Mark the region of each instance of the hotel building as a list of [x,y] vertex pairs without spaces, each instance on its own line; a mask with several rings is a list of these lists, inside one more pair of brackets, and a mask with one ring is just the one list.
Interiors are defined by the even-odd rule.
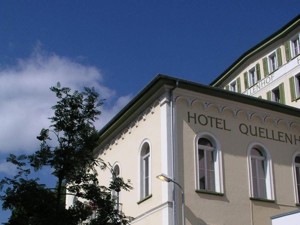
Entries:
[[[159,74],[100,131],[99,145],[96,151],[99,157],[112,164],[116,173],[125,179],[130,179],[134,190],[128,192],[122,190],[118,196],[118,202],[122,204],[121,210],[134,218],[130,224],[141,225],[272,225],[293,224],[299,217],[300,194],[300,56],[300,15],[284,27],[245,53],[214,81],[208,86]],[[98,176],[102,184],[107,185],[112,178],[110,172],[101,171]],[[163,182],[156,177],[161,174],[166,175],[169,182]]]
[[[124,108],[101,132],[97,151],[103,160],[112,164],[124,179],[130,179],[134,189],[130,192],[120,191],[119,202],[123,204],[122,211],[135,218],[131,224],[143,225],[154,224],[169,225],[173,224],[210,225],[271,225],[271,217],[296,210],[300,201],[300,126],[299,109],[225,90],[162,75],[158,76]],[[160,174],[165,174],[174,181],[167,183],[155,178]],[[99,180],[108,182],[111,178],[111,174],[101,172]]]

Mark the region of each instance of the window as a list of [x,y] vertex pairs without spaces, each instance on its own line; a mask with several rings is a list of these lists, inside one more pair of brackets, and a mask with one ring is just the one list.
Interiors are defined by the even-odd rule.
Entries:
[[272,200],[273,198],[273,191],[271,175],[271,161],[267,153],[261,146],[256,145],[252,147],[251,147],[249,155],[249,164],[250,172],[249,170],[250,177],[250,181],[251,197],[254,198],[263,199],[267,199]]
[[300,46],[299,35],[296,36],[296,37],[291,40],[291,49],[292,57],[294,57],[300,54]]
[[291,97],[292,102],[293,101],[296,101],[300,96],[300,74],[297,75],[289,78],[290,87]]
[[278,69],[278,61],[276,52],[272,53],[271,56],[270,54],[268,58],[269,64],[269,72],[271,73]]
[[258,80],[256,71],[255,67],[250,70],[249,71],[249,85],[250,87],[257,83]]
[[234,92],[237,92],[237,85],[235,80],[234,83],[233,81],[230,85],[230,90]]
[[149,196],[150,194],[150,146],[148,142],[145,142],[142,146],[141,152],[140,155],[140,198],[143,199]]
[[257,79],[256,72],[255,68],[254,68],[250,70],[249,73],[249,78],[250,86],[251,86],[257,83]]
[[[120,189],[117,189],[113,190],[111,194],[112,198],[112,199],[115,203],[115,207],[114,208],[119,211],[120,211],[120,198],[119,193],[120,195]],[[115,164],[112,171],[112,177],[113,181],[116,181],[116,179],[119,179],[120,175],[120,166],[117,164]]]
[[197,170],[196,172],[197,176],[196,181],[196,189],[201,191],[216,192],[222,193],[221,171],[220,152],[217,147],[215,140],[209,135],[202,135],[197,139],[196,148],[196,166]]
[[[120,168],[118,164],[116,164],[113,168],[112,180],[113,178],[114,182],[120,175]],[[118,200],[119,195],[118,197],[118,195],[120,191],[118,188],[117,190],[113,190],[112,193],[112,197],[114,200]]]
[[227,90],[229,89],[230,91],[235,92],[241,93],[241,83],[240,79],[241,80],[239,76],[237,79],[233,81],[228,85],[227,86]]
[[295,81],[296,95],[298,97],[300,97],[300,74],[299,74],[295,76]]
[[[258,82],[261,78],[260,64],[258,62],[255,66],[248,71],[245,71],[243,75],[244,77],[244,83],[245,89],[251,88],[254,85]],[[238,83],[238,89],[239,87],[239,82]],[[239,79],[238,77],[237,81],[239,81]]]
[[279,87],[276,88],[272,90],[272,101],[277,102],[279,103],[280,101],[280,94]]
[[300,153],[298,153],[293,157],[294,159],[293,158],[294,167],[293,165],[294,173],[295,190],[296,199],[296,203],[300,204]]
[[281,83],[281,84],[272,90],[267,92],[267,99],[271,101],[277,102],[283,104],[285,104],[285,98],[284,83]]

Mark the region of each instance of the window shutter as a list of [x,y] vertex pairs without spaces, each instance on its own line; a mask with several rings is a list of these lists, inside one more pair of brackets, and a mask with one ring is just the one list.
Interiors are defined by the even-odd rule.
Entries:
[[282,66],[282,59],[281,48],[278,48],[277,51],[278,63],[278,67]]
[[229,90],[229,85],[226,85],[225,88],[225,90]]
[[257,62],[256,67],[257,79],[258,81],[261,80],[261,75],[260,68],[260,64],[258,63]]
[[289,80],[290,88],[291,100],[294,101],[296,100],[296,94],[295,85],[295,81],[294,77],[290,77]]
[[290,41],[286,41],[288,42],[285,42],[285,46],[286,60],[287,62],[290,61],[291,57],[290,46]]
[[237,80],[237,87],[238,93],[241,93],[241,86],[240,77],[238,77]]
[[279,86],[280,101],[280,103],[285,104],[285,96],[284,87],[284,83],[281,83]]
[[268,69],[268,62],[266,57],[264,58],[263,59],[263,65],[264,75],[266,78],[269,74]]
[[271,101],[271,91],[268,91],[267,94],[267,100]]
[[248,73],[246,72],[244,72],[244,81],[245,89],[248,89],[249,88],[248,79]]

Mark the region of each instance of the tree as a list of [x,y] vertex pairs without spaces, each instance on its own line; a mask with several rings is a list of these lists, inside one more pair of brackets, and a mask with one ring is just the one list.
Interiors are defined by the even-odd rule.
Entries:
[[[54,112],[54,116],[50,118],[51,124],[47,129],[43,128],[37,138],[41,142],[39,150],[30,155],[10,155],[7,160],[17,166],[18,172],[13,178],[6,177],[0,181],[0,187],[2,191],[1,199],[3,202],[2,208],[11,210],[12,214],[6,225],[43,225],[52,224],[60,225],[64,224],[71,225],[76,225],[84,221],[86,224],[95,225],[109,224],[114,225],[121,225],[128,224],[131,218],[126,216],[117,209],[115,200],[111,196],[112,191],[131,190],[130,181],[125,181],[120,177],[113,176],[114,178],[108,187],[100,185],[97,176],[97,172],[96,168],[107,169],[113,173],[111,166],[95,156],[94,150],[98,144],[99,133],[94,126],[95,121],[102,112],[98,109],[103,103],[103,100],[99,100],[99,96],[94,89],[85,88],[83,92],[75,91],[72,93],[70,88],[62,87],[58,83],[56,87],[51,87],[50,90],[55,93],[58,99],[57,103],[52,108]],[[50,188],[43,184],[39,184],[39,179],[32,177],[32,171],[39,171],[45,167],[50,167],[52,171],[52,175],[57,179],[57,183],[56,187]],[[75,198],[74,205],[69,208],[65,208],[65,201],[66,195],[73,195]]]

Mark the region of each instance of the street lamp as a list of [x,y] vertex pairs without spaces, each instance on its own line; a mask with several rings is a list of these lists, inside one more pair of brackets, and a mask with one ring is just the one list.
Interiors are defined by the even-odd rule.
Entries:
[[185,225],[185,204],[184,191],[181,185],[175,181],[171,178],[164,174],[161,174],[156,177],[162,181],[169,182],[167,183],[171,182],[178,186],[181,192],[182,196],[182,225]]

